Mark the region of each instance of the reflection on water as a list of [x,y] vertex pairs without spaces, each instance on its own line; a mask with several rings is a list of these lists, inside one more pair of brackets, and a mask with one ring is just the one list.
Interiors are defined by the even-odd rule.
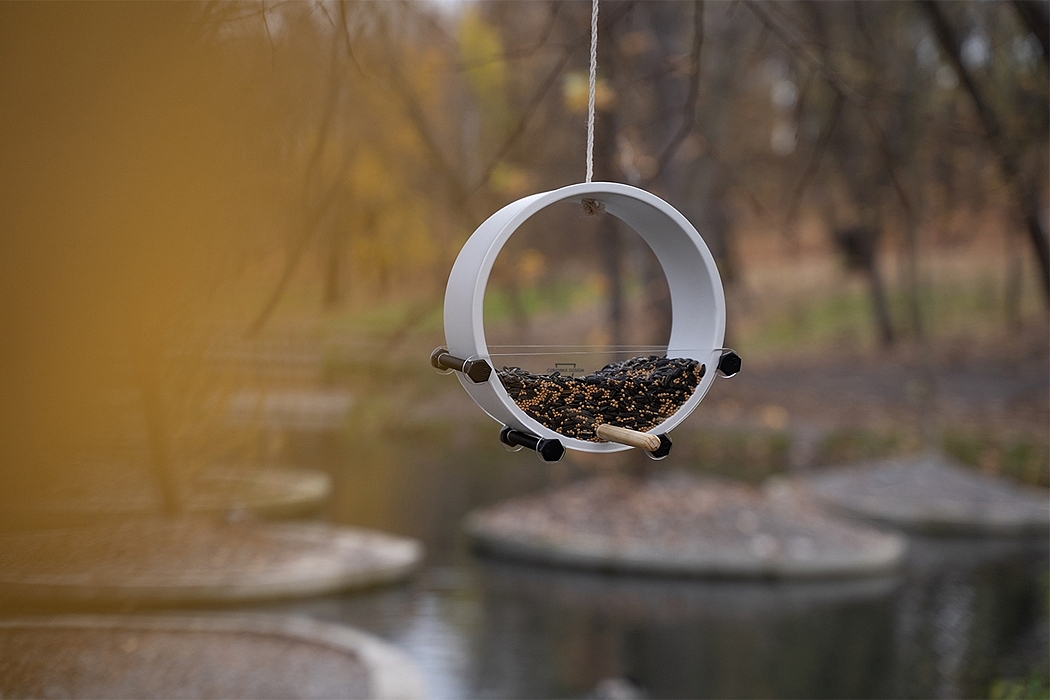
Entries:
[[465,558],[460,564],[434,567],[412,584],[397,589],[286,604],[279,609],[356,625],[373,631],[404,648],[423,667],[432,697],[584,697],[609,678],[622,679],[652,697],[982,697],[1024,634],[1024,620],[1037,619],[1037,573],[1047,566],[1042,546],[919,541],[907,571],[893,578],[798,583],[711,581],[614,576]]
[[502,452],[485,423],[438,426],[427,429],[403,427],[395,447],[364,461],[354,440],[300,436],[284,444],[283,457],[301,464],[327,464],[337,483],[332,517],[421,537],[427,545],[430,567],[413,583],[393,589],[267,606],[362,627],[394,642],[417,660],[427,678],[431,697],[586,697],[618,678],[619,686],[652,697],[985,697],[995,678],[1047,672],[1045,579],[1048,563],[1045,541],[913,539],[906,569],[891,578],[792,583],[694,580],[600,575],[475,558],[456,534],[463,515],[473,508],[550,484],[556,473],[536,460]]
[[[889,614],[895,582],[890,580],[790,584],[669,580],[613,577],[485,563],[478,568],[488,613],[480,635],[486,640],[479,646],[482,668],[497,669],[523,657],[539,669],[548,667],[545,686],[528,685],[535,676],[526,667],[514,680],[520,685],[502,690],[526,695],[574,695],[595,687],[603,678],[625,677],[654,697],[713,697],[764,696],[854,697],[886,694],[878,685],[890,637]],[[482,676],[482,683],[507,676],[497,672]]]
[[914,697],[949,698],[985,695],[989,681],[1032,658],[1046,674],[1047,656],[1045,628],[1047,623],[1045,578],[1047,565],[1046,541],[1016,542],[1000,540],[986,540],[913,538],[907,576],[908,584],[901,589],[896,606],[896,660],[894,667],[898,694]]
[[260,606],[258,610],[290,612],[367,629],[401,647],[420,665],[433,698],[612,697],[611,690],[653,697],[986,697],[993,679],[1047,673],[1046,542],[913,539],[908,564],[899,574],[888,578],[785,583],[613,576],[478,559],[466,550],[458,525],[469,510],[570,478],[584,467],[569,460],[551,467],[523,454],[508,455],[498,444],[494,422],[464,420],[454,407],[437,415],[399,411],[397,424],[362,401],[341,433],[264,426],[236,441],[230,456],[252,464],[306,466],[327,471],[334,480],[334,499],[326,515],[334,520],[416,536],[426,543],[430,565],[414,582],[395,588]]

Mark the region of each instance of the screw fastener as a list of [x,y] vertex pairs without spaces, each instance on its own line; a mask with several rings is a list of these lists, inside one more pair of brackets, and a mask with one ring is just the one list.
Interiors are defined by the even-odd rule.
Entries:
[[463,359],[452,356],[446,348],[442,346],[435,349],[432,353],[430,359],[432,366],[439,371],[454,370],[465,374],[473,383],[478,384],[486,382],[490,377],[492,369],[484,359]]
[[719,360],[717,369],[720,374],[725,377],[731,377],[738,373],[741,369],[742,361],[739,355],[732,350],[727,350],[722,353]]
[[549,463],[558,462],[564,455],[565,449],[560,440],[541,438],[528,432],[517,430],[505,425],[500,432],[500,441],[506,446],[521,446],[535,451],[542,461]]

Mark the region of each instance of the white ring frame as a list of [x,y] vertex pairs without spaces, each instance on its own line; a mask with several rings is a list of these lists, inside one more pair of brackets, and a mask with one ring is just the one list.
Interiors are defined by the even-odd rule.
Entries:
[[695,393],[681,408],[648,433],[663,434],[681,423],[697,406],[711,386],[722,350],[725,328],[725,297],[714,257],[695,228],[679,211],[649,192],[620,183],[594,182],[572,185],[519,199],[498,210],[479,226],[463,246],[452,268],[444,301],[444,332],[449,352],[456,357],[485,360],[494,370],[489,380],[476,385],[460,373],[456,373],[465,390],[486,413],[500,423],[550,439],[559,439],[566,448],[598,453],[623,451],[630,447],[610,442],[591,442],[568,437],[549,429],[527,415],[510,397],[499,380],[485,340],[483,302],[491,270],[506,241],[528,219],[541,210],[558,202],[594,199],[603,204],[605,211],[632,227],[649,245],[662,267],[670,290],[672,324],[667,357],[690,357],[706,364],[708,368]]

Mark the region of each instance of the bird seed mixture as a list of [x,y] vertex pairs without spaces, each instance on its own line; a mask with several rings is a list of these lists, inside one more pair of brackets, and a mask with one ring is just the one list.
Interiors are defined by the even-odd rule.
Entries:
[[668,358],[655,356],[639,357],[607,365],[600,370],[581,378],[566,377],[557,372],[547,375],[537,375],[517,367],[504,367],[497,375],[510,396],[525,413],[543,425],[567,437],[594,442],[602,441],[595,434],[596,427],[603,423],[644,432],[654,428],[675,413],[694,393],[706,370],[705,365],[688,358]]

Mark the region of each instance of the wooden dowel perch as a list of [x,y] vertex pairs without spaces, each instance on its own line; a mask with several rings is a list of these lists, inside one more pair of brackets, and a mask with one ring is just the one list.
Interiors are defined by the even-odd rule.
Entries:
[[657,451],[661,445],[660,437],[634,430],[607,424],[601,424],[596,428],[595,433],[600,439],[642,449],[651,452]]

